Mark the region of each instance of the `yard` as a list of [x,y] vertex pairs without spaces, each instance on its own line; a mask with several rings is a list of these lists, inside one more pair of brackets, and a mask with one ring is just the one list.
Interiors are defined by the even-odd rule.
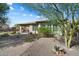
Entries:
[[24,38],[27,38],[25,37],[29,35],[22,34],[21,35],[17,35],[5,37],[1,37],[0,46],[0,55],[3,56],[57,56],[57,55],[53,50],[55,45],[59,45],[58,46],[62,48],[60,49],[65,49],[66,53],[66,54],[63,55],[67,56],[72,55],[70,56],[75,55],[77,55],[75,56],[79,55],[79,51],[78,53],[79,49],[79,46],[73,46],[73,47],[68,49],[68,48],[65,47],[64,43],[54,37],[52,38],[39,38],[39,40],[37,40],[30,42],[26,42],[25,43]]
[[[4,3],[5,4],[0,4],[0,14],[1,12],[0,17],[0,55],[4,56],[4,55],[8,56],[12,55],[13,56],[25,56],[23,55],[28,56],[70,56],[75,55],[75,56],[79,55],[79,16],[78,18],[79,14],[79,4],[73,3],[75,4],[71,4],[65,3],[67,4],[53,3],[48,3],[44,4],[46,3],[35,4],[31,3],[32,4],[23,3],[25,4],[19,4],[18,3],[19,7],[23,7],[19,9],[15,3],[13,4],[14,6],[9,6],[8,4]],[[41,19],[38,21],[26,23],[24,23],[25,22],[32,18],[36,19],[37,16],[37,19]],[[10,15],[10,10],[14,9],[12,8],[16,9],[14,11],[18,12],[16,11],[18,10],[19,15],[15,16],[15,14],[14,15],[12,11]],[[11,19],[12,23],[12,24],[8,24],[9,21],[8,21],[11,16],[13,20],[12,21]],[[35,17],[36,18],[32,17],[34,16],[34,15],[35,14],[30,11],[35,11],[36,16]],[[23,14],[19,11],[21,11],[22,8],[24,10]],[[31,15],[30,15],[25,11],[27,11],[31,12]],[[28,20],[27,20],[26,20],[25,16],[29,17],[28,18]],[[23,24],[21,23],[21,24],[18,22],[24,22],[23,23]],[[17,17],[22,17],[20,18],[15,18]],[[28,6],[28,8],[26,7],[23,6]],[[14,8],[15,5],[16,8]],[[44,19],[46,20],[41,20],[43,19]],[[22,19],[24,18],[25,20]],[[15,20],[15,23],[13,23],[14,22]],[[29,15],[25,15],[27,14]],[[13,14],[14,16],[12,16]],[[14,18],[16,19],[13,19]]]

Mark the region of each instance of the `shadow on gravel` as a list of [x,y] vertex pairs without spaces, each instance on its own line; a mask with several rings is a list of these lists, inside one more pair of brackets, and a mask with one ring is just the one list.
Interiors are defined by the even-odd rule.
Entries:
[[[20,34],[18,35],[14,35],[12,36],[8,35],[10,36],[0,37],[0,48],[5,47],[11,47],[9,46],[16,47],[18,45],[22,45],[24,43],[28,41],[27,40],[30,38],[34,40],[32,41],[35,41],[36,35],[32,35],[24,34]],[[25,40],[26,40],[26,41],[25,41]]]
[[23,39],[28,35],[16,35],[12,36],[0,37],[0,48],[14,46],[12,47],[16,47],[16,46],[24,43],[24,40]]

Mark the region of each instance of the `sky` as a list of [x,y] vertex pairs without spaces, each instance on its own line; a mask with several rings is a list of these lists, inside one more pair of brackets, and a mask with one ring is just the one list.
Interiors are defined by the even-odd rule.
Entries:
[[28,6],[24,7],[23,5],[16,3],[10,3],[12,4],[8,4],[10,9],[9,10],[8,14],[7,15],[9,19],[9,23],[10,27],[14,26],[16,24],[25,23],[32,22],[40,20],[45,20],[42,18],[38,15],[37,15],[36,11],[32,10],[34,11],[30,11],[30,7],[29,9]]

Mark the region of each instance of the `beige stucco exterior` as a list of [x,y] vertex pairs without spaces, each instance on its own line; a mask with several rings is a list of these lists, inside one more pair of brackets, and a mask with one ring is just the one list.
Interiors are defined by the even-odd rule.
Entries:
[[[47,25],[47,22],[43,21],[39,21],[41,22],[31,23],[26,24],[28,23],[24,24],[19,24],[19,33],[22,34],[29,34],[27,33],[37,34],[39,32],[33,28],[35,27],[38,28],[40,28],[41,26],[48,27],[50,28],[50,26],[53,32],[54,26],[52,24],[51,26]],[[58,33],[62,35],[60,29],[59,31],[55,31],[52,33],[58,34]],[[56,29],[57,30],[60,28]]]
[[[23,25],[19,25],[19,31],[16,33],[25,34],[32,33],[33,34],[38,33],[37,30],[33,30],[34,25],[32,24],[28,25],[27,27],[27,25],[21,26]],[[37,28],[41,27],[41,24],[36,24]],[[23,26],[25,31],[26,30],[25,32],[21,32],[23,31]],[[27,32],[27,30],[28,30],[28,31]]]

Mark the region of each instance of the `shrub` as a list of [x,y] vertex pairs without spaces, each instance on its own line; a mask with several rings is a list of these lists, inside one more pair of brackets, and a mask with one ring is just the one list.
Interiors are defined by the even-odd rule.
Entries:
[[11,35],[12,34],[16,34],[16,31],[12,31]]
[[30,42],[34,41],[34,39],[32,35],[28,35],[24,40],[26,42]]
[[1,37],[8,37],[10,35],[7,33],[3,33],[5,34],[1,35]]
[[37,29],[40,36],[45,37],[50,37],[51,35],[51,31],[52,33],[51,29],[45,27],[41,27]]

